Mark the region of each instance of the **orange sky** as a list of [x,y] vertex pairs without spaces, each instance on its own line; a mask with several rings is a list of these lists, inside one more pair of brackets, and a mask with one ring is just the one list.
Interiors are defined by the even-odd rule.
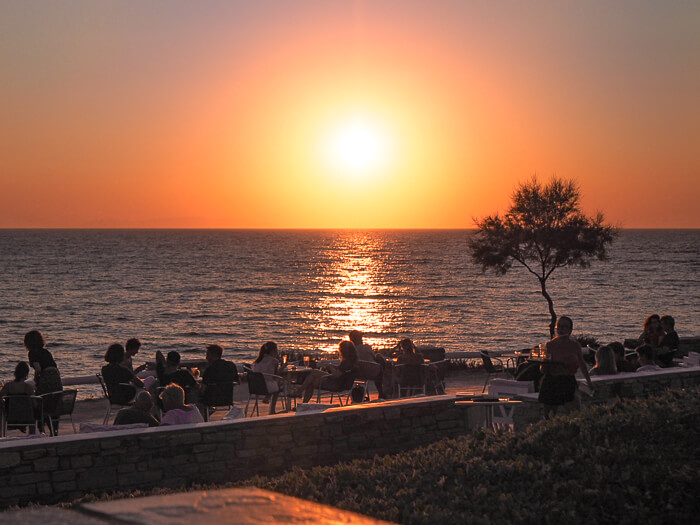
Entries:
[[[175,2],[3,2],[0,6],[0,227],[348,228],[473,228],[472,217],[505,210],[514,186],[534,175],[573,178],[581,185],[585,212],[603,211],[611,222],[624,227],[700,227],[700,4],[696,2],[581,2],[577,3],[357,1]],[[377,125],[382,161],[352,170],[327,152],[327,142],[358,116]]]

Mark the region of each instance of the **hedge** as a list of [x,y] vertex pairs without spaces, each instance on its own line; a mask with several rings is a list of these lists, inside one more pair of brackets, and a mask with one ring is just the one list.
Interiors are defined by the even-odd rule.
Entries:
[[444,440],[430,446],[403,453],[306,470],[296,468],[281,476],[273,478],[256,477],[243,483],[334,506],[390,521],[421,524],[562,523],[697,523],[700,507],[697,493],[700,465],[700,389],[667,392],[660,396],[644,400],[617,401],[614,405],[593,407],[581,412],[534,425],[517,434],[482,431],[457,439]]

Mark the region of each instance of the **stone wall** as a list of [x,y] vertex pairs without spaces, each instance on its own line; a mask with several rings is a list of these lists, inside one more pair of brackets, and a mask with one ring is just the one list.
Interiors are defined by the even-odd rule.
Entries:
[[[595,376],[591,378],[594,388],[592,397],[584,394],[579,395],[580,404],[584,406],[609,403],[619,398],[627,398],[646,397],[663,392],[668,389],[679,389],[700,384],[700,367],[692,368],[668,368],[653,372],[637,373],[622,373],[610,376]],[[537,394],[518,396],[524,402],[514,415],[514,423],[516,428],[521,428],[542,419],[544,414],[543,407],[537,401]]]
[[[166,487],[176,488],[193,484],[243,480],[258,474],[277,474],[294,466],[307,467],[398,452],[464,434],[485,420],[487,406],[455,404],[455,397],[436,396],[331,409],[323,413],[293,414],[194,425],[43,438],[0,442],[0,508],[33,502],[46,504],[73,500],[86,494]],[[589,402],[606,402],[617,397],[646,396],[671,387],[679,388],[700,383],[700,368],[688,369],[670,369],[651,374],[621,374],[607,378],[596,378],[595,396]],[[513,415],[516,428],[535,422],[542,417],[541,408],[535,399],[525,397]]]
[[115,431],[103,433],[12,441],[0,443],[0,507],[31,502],[50,503],[75,499],[85,494],[160,487],[180,487],[192,484],[242,480],[258,474],[276,474],[294,466],[307,467],[401,451],[465,433],[469,430],[468,412],[455,406],[455,399],[447,396],[433,397],[331,409],[323,413],[272,416],[252,419],[216,422],[178,427]]

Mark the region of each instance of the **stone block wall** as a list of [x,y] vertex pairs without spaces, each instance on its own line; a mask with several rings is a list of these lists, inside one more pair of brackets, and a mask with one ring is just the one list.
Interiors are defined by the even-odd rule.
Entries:
[[[594,387],[593,396],[579,395],[582,406],[609,403],[619,398],[648,397],[652,395],[661,393],[666,390],[690,387],[700,384],[700,368],[667,368],[655,372],[639,373],[622,373],[610,376],[603,376],[591,377]],[[515,428],[521,428],[542,419],[544,415],[543,407],[537,401],[537,394],[519,397],[524,401],[522,408],[518,409],[514,415]]]
[[468,412],[455,406],[455,398],[440,396],[334,409],[321,413],[276,416],[175,427],[116,431],[104,433],[13,441],[0,443],[0,507],[31,503],[53,503],[72,500],[85,494],[160,487],[176,488],[193,484],[243,480],[258,474],[276,474],[295,466],[308,467],[396,452],[431,443],[446,437],[454,437],[469,431]]

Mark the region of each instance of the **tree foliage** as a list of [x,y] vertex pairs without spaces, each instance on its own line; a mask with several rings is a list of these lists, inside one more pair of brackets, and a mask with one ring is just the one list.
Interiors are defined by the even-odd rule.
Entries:
[[539,279],[542,294],[548,302],[551,319],[549,334],[553,335],[556,318],[552,300],[546,289],[546,281],[557,268],[571,266],[588,267],[593,259],[602,260],[607,259],[607,251],[618,232],[613,226],[605,224],[603,215],[599,213],[592,217],[585,216],[579,208],[580,192],[574,181],[554,178],[545,186],[535,178],[517,187],[512,197],[512,203],[504,217],[497,214],[475,220],[477,232],[468,244],[474,263],[481,265],[483,270],[492,269],[499,274],[506,274],[517,262]]

